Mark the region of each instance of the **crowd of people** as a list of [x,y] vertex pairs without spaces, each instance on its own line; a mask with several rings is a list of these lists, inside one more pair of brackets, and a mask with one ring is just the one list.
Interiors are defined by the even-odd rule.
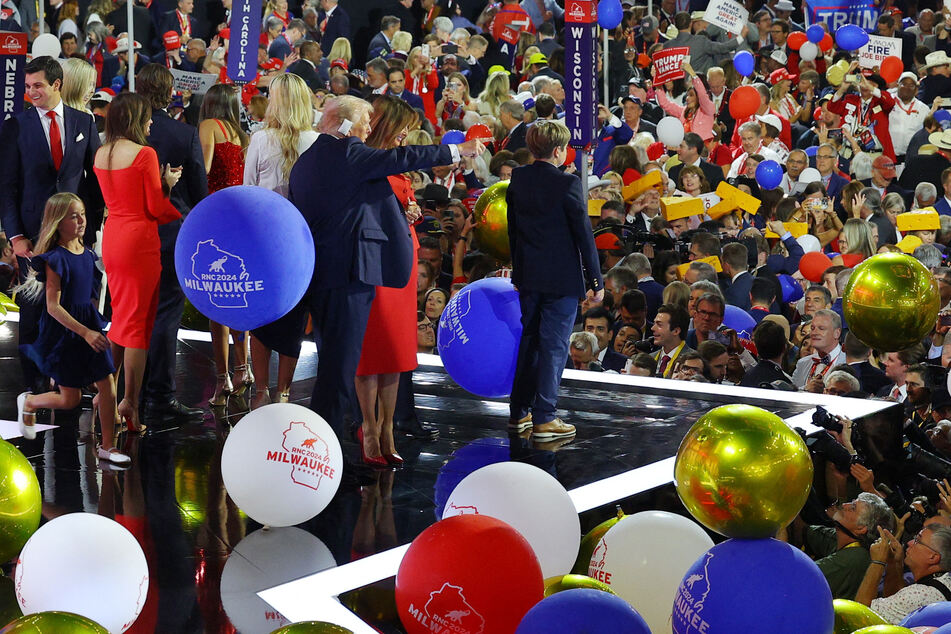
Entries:
[[[542,438],[571,437],[576,429],[556,416],[556,387],[564,368],[895,401],[905,409],[905,442],[934,459],[929,470],[873,461],[877,452],[850,444],[848,419],[833,438],[855,459],[843,467],[825,459],[824,488],[786,535],[817,558],[837,597],[862,600],[894,623],[921,602],[951,597],[951,524],[946,491],[927,484],[951,473],[951,404],[945,372],[951,359],[951,56],[951,9],[932,2],[883,2],[873,35],[900,41],[903,72],[896,77],[833,44],[803,55],[804,7],[786,0],[745,1],[749,20],[736,35],[704,21],[703,2],[661,0],[653,8],[625,1],[622,23],[607,35],[607,93],[598,107],[596,141],[587,154],[567,147],[564,11],[554,0],[509,0],[485,5],[399,0],[374,17],[371,31],[353,29],[347,11],[334,0],[269,1],[262,15],[257,78],[239,87],[226,76],[231,1],[135,4],[133,42],[125,32],[127,7],[100,0],[83,7],[69,0],[47,11],[45,29],[61,39],[61,58],[36,57],[26,65],[26,109],[0,128],[0,284],[21,304],[20,340],[26,389],[17,402],[23,435],[32,436],[37,409],[76,407],[83,390],[95,386],[102,460],[129,461],[114,445],[114,421],[136,432],[167,419],[201,416],[175,398],[175,344],[185,302],[174,272],[174,243],[183,218],[203,197],[232,185],[258,185],[290,198],[311,227],[319,255],[310,289],[301,304],[278,322],[244,334],[210,322],[217,381],[209,406],[227,407],[233,394],[248,394],[251,408],[287,400],[309,317],[321,353],[311,406],[342,435],[350,418],[367,464],[383,469],[400,465],[395,431],[430,440],[439,432],[417,419],[411,395],[416,353],[438,353],[436,327],[449,300],[467,284],[489,276],[511,276],[520,291],[525,324],[509,427]],[[851,333],[841,306],[853,267],[883,251],[907,253],[933,272],[943,307],[930,335],[911,349],[873,349]],[[508,180],[510,263],[479,243],[473,209],[483,189]],[[673,46],[689,48],[681,78],[657,85],[651,56]],[[40,30],[31,4],[5,3],[1,27],[36,35]],[[215,75],[218,81],[202,95],[175,90],[172,69]],[[96,259],[108,275],[110,328],[88,300],[100,294]],[[759,95],[756,112],[735,120],[732,95],[743,86]],[[665,144],[657,127],[664,116],[677,119],[685,132],[677,145]],[[756,66],[745,77],[733,65],[739,50],[753,54]],[[767,160],[781,165],[782,179],[764,179],[757,168]],[[280,355],[273,389],[268,370],[271,352]],[[819,501],[854,500],[818,513]],[[125,87],[130,64],[137,78],[134,93]],[[906,511],[922,530],[911,536]]]

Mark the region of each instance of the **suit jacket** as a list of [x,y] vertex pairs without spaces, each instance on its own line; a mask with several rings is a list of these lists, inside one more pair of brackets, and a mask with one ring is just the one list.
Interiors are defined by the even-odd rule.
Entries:
[[625,367],[628,358],[609,347],[606,352],[601,364],[604,370],[611,370],[619,372]]
[[[703,159],[700,159],[699,167],[704,174],[710,186],[710,191],[715,191],[719,183],[724,179],[723,172],[721,168]],[[673,182],[677,183],[679,178],[680,172],[683,167],[682,163],[672,167],[669,171],[669,175]]]
[[878,228],[878,248],[886,244],[897,244],[898,241],[895,226],[890,222],[886,216],[880,213],[876,213],[867,218],[868,221],[875,224]]
[[521,122],[514,128],[510,132],[506,138],[501,142],[501,149],[506,149],[513,152],[526,146],[527,123]]
[[738,38],[731,39],[726,42],[715,42],[703,35],[694,35],[686,31],[682,31],[674,38],[669,40],[663,45],[663,49],[686,46],[690,48],[691,64],[699,75],[703,75],[711,67],[732,56],[740,43]]
[[[157,51],[154,45],[156,37],[154,24],[147,8],[136,3],[133,8],[133,22],[135,39],[143,44],[144,53],[151,56]],[[114,33],[118,34],[128,31],[127,22],[127,7],[123,5],[107,15],[104,21],[106,25],[112,25]]]
[[751,306],[750,297],[750,292],[754,277],[748,272],[744,272],[731,283],[724,293],[725,298],[728,303],[737,307],[748,312]]
[[322,31],[320,46],[325,56],[329,55],[333,43],[337,38],[342,37],[349,39],[351,38],[351,30],[350,17],[339,3],[328,18],[324,10],[318,11],[318,25],[327,19],[326,27]]
[[[911,208],[914,193],[913,190],[908,190],[900,186],[897,179],[893,179],[885,189],[885,194],[892,193],[897,193],[901,195],[905,203],[907,208]],[[872,187],[873,183],[871,178],[859,181],[868,187]]]
[[449,145],[400,147],[392,150],[374,150],[353,137],[339,139],[323,133],[299,158],[290,174],[288,199],[296,205],[310,226],[318,253],[311,290],[322,290],[342,287],[357,281],[370,285],[401,288],[408,282],[414,257],[409,226],[387,178],[391,175],[452,163],[452,153]]
[[951,215],[951,206],[942,194],[935,203],[934,206],[935,210],[940,214],[945,215]]
[[647,307],[647,318],[648,322],[653,322],[658,309],[663,302],[662,295],[663,297],[664,286],[652,279],[638,282],[637,288],[645,294]]
[[409,105],[415,109],[424,109],[424,105],[421,97],[405,89],[402,93],[398,95],[394,93],[387,93],[393,96],[403,100]]
[[849,182],[849,179],[841,175],[838,171],[835,171],[831,174],[829,183],[827,187],[827,192],[831,198],[838,199],[841,191]]
[[[176,13],[176,8],[165,13],[156,37],[161,38],[163,34],[169,31],[174,31],[182,37],[182,28]],[[199,37],[198,32],[198,23],[194,16],[189,14],[188,19],[192,38]],[[184,38],[181,42],[183,46],[187,43]]]
[[739,386],[748,387],[759,387],[763,383],[770,383],[778,380],[792,383],[792,378],[775,363],[767,360],[762,360],[745,372]]
[[392,47],[387,41],[385,36],[382,31],[374,35],[370,42],[368,47],[367,58],[369,60],[378,57],[386,58],[392,51]]
[[588,289],[599,290],[603,288],[603,280],[580,181],[576,176],[566,174],[547,162],[538,161],[515,169],[506,194],[509,242],[512,256],[512,280],[516,287],[522,290],[561,296],[583,297]]
[[287,72],[295,74],[302,78],[312,92],[324,87],[324,83],[322,82],[314,65],[307,60],[300,59],[288,67]]
[[892,384],[881,369],[877,368],[867,361],[857,363],[853,363],[849,366],[857,373],[862,391],[871,394],[876,394],[881,390],[887,386],[891,386]]
[[22,235],[35,242],[38,236],[47,199],[57,192],[69,192],[79,195],[87,208],[87,242],[101,227],[104,204],[101,191],[93,170],[94,156],[101,145],[93,116],[64,105],[64,130],[65,148],[59,172],[55,170],[48,144],[37,109],[30,109],[8,118],[0,130],[0,161],[4,166],[0,173],[0,224],[8,237]]
[[941,180],[941,172],[951,165],[950,161],[940,154],[924,155],[919,154],[911,158],[906,159],[906,166],[899,179],[899,183],[902,187],[913,190],[921,182],[929,182],[935,185],[939,194],[943,191]]

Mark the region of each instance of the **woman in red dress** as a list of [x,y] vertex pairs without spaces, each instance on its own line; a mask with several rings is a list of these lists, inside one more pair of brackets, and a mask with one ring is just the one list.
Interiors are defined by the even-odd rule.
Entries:
[[[417,280],[416,253],[419,247],[415,232],[406,227],[414,242],[412,270],[407,284],[401,288],[377,287],[371,310],[363,343],[361,360],[356,373],[355,387],[363,418],[360,435],[364,462],[372,466],[400,465],[404,462],[396,451],[393,431],[395,410],[400,373],[416,368],[416,296]],[[384,96],[375,100],[370,134],[365,143],[370,147],[389,149],[401,145],[416,117],[415,111],[401,99]],[[409,178],[403,174],[389,177],[394,193],[406,211],[408,221],[413,222],[421,216],[421,211],[415,200]]]
[[410,53],[405,70],[405,90],[414,93],[422,99],[424,106],[424,112],[426,117],[434,127],[438,126],[438,120],[436,116],[436,106],[434,94],[439,85],[439,76],[433,65],[432,59],[423,53],[422,47],[414,47]]
[[124,365],[124,397],[118,406],[118,413],[131,431],[140,431],[138,402],[157,305],[161,268],[158,226],[182,217],[168,199],[168,192],[180,178],[181,168],[171,169],[166,166],[161,176],[156,151],[145,143],[151,124],[151,105],[139,94],[122,93],[113,100],[105,124],[106,143],[96,152],[94,167],[108,211],[102,239],[102,254],[112,301],[112,325],[108,335],[112,345],[112,354],[117,367]]
[[[199,138],[202,147],[208,179],[208,194],[228,187],[242,185],[244,170],[244,153],[248,143],[248,138],[241,128],[239,122],[238,93],[234,85],[217,84],[209,89],[202,102],[200,113]],[[214,407],[226,406],[230,393],[241,394],[253,385],[254,379],[248,360],[249,352],[248,332],[233,332],[235,344],[235,371],[234,382],[238,387],[236,392],[228,369],[230,328],[209,320],[213,354],[217,372],[215,392],[209,403]]]

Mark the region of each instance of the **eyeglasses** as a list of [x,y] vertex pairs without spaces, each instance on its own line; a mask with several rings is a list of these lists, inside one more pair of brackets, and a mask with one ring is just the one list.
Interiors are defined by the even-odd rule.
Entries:
[[721,317],[720,313],[710,311],[706,311],[698,309],[695,312],[699,315],[704,317],[708,319],[713,319]]
[[424,331],[428,329],[435,329],[435,324],[428,322],[419,322],[417,326],[418,331]]
[[913,542],[930,550],[936,554],[940,557],[941,553],[937,550],[922,541],[922,534],[925,530],[921,530],[913,539]]
[[837,158],[833,155],[818,155],[817,153],[817,159],[824,159],[829,160]]

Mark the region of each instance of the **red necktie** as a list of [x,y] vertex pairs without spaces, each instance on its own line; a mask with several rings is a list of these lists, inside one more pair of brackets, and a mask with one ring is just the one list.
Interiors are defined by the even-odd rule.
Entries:
[[900,401],[901,397],[901,392],[899,387],[895,386],[892,391],[890,395],[890,397],[897,401]]
[[46,113],[50,120],[50,128],[49,133],[51,154],[55,169],[58,171],[61,165],[63,157],[63,151],[59,125],[58,125],[55,112],[51,110]]
[[662,357],[661,363],[658,369],[657,374],[658,377],[663,378],[666,369],[670,361],[670,356],[665,353]]

